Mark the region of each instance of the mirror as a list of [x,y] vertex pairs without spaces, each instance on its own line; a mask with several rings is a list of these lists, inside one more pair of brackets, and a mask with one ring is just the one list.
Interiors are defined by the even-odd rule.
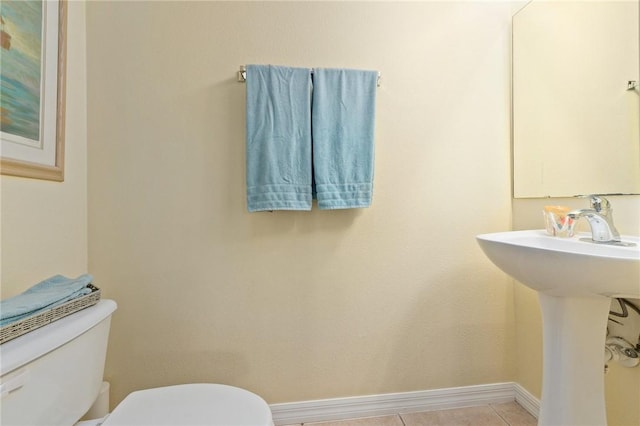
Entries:
[[640,99],[638,86],[629,88],[629,81],[640,82],[640,1],[541,1],[533,0],[513,16],[513,142],[514,198],[562,197],[593,193],[606,194],[640,194]]

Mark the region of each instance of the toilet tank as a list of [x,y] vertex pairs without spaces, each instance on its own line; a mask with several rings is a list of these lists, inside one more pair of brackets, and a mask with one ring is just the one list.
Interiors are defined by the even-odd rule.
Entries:
[[0,345],[0,424],[4,426],[23,425],[72,425],[78,421],[91,406],[99,393],[103,377],[111,315],[118,308],[113,300],[101,300],[95,305],[68,316],[43,327]]

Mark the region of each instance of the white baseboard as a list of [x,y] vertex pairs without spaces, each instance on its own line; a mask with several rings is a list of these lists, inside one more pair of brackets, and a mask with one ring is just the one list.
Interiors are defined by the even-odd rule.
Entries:
[[518,383],[513,383],[514,386],[515,400],[517,402],[526,410],[535,417],[538,418],[540,409],[540,400],[534,396]]
[[465,407],[507,402],[516,400],[528,411],[537,417],[540,402],[521,386],[512,382],[502,383],[410,392],[363,396],[274,404],[270,406],[273,416],[273,420],[276,425],[284,425],[309,422],[327,421],[425,411]]

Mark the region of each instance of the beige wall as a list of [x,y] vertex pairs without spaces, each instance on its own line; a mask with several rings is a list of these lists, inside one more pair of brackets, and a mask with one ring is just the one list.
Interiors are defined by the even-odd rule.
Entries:
[[[536,292],[516,282],[514,290],[514,300],[517,336],[516,381],[536,396],[540,397],[542,372],[542,321]],[[605,376],[606,398],[608,421],[610,426],[628,426],[640,424],[640,367],[632,368],[625,368],[611,362],[609,373]],[[583,199],[569,198],[553,198],[551,199],[515,199],[513,205],[513,230],[543,228],[541,209],[546,205],[564,205],[574,208],[588,208],[588,201]],[[607,198],[611,201],[614,211],[614,223],[621,234],[640,235],[640,196],[611,196]],[[583,231],[589,228],[582,222],[579,226]]]
[[[86,51],[89,55],[89,156],[90,268],[107,296],[118,300],[107,370],[116,404],[128,391],[150,386],[191,381],[215,381],[249,387],[274,402],[432,388],[515,380],[539,396],[541,371],[541,329],[536,294],[516,283],[515,289],[477,250],[473,235],[510,228],[508,117],[508,20],[501,6],[486,4],[329,4],[131,4],[89,3],[88,47],[85,43],[85,3],[69,2],[66,182],[58,183],[8,177],[0,177],[2,225],[2,297],[8,297],[53,274],[79,275],[87,270]],[[357,211],[247,214],[244,202],[244,86],[233,79],[238,65],[253,62],[313,66],[346,66],[377,69],[384,75],[378,98],[376,184],[373,208]],[[606,378],[610,425],[640,424],[638,397],[640,370],[613,366]],[[585,200],[513,200],[513,229],[541,227],[539,208],[551,202],[579,207]],[[640,200],[636,197],[612,197],[617,225],[622,232],[639,235]]]
[[86,158],[86,56],[85,4],[80,2],[68,2],[67,55],[67,74],[65,162],[65,179],[64,183],[4,176],[0,177],[1,199],[1,286],[2,298],[13,296],[42,280],[56,274],[76,276],[87,272],[87,195]]
[[[112,384],[112,404],[135,389],[176,383],[209,381],[237,385],[259,393],[270,403],[502,382],[514,380],[513,284],[483,256],[473,237],[479,233],[510,229],[509,80],[509,4],[498,2],[369,3],[353,2],[88,2],[87,7],[89,175],[89,267],[106,294],[120,304],[113,323],[106,373]],[[246,213],[244,180],[245,86],[234,79],[239,65],[250,63],[377,69],[383,74],[377,102],[375,185],[373,206],[365,210]]]

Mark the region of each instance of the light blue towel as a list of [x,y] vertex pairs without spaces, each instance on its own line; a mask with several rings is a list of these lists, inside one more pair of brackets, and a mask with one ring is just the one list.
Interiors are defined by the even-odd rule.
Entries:
[[310,69],[274,66],[270,65],[247,65],[246,147],[247,204],[249,212],[277,210],[310,210],[312,201],[311,190],[312,173],[311,154],[311,73]]
[[377,82],[377,72],[372,71],[333,69],[314,69],[313,81],[312,125],[313,133],[313,154],[315,189],[319,209],[337,209],[370,207],[372,197],[374,162],[374,131],[375,101]]
[[4,326],[52,308],[83,295],[91,293],[91,289],[86,286],[92,282],[93,278],[90,274],[84,274],[75,279],[67,278],[61,275],[57,275],[47,279],[39,283],[22,293],[18,295],[8,299],[0,301],[0,326]]

